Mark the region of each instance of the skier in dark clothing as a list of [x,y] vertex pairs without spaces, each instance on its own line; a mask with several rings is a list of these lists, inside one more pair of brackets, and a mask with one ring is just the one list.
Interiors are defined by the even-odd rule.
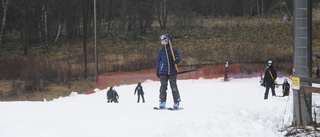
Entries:
[[284,83],[282,84],[283,96],[284,97],[285,96],[289,96],[289,93],[290,85],[287,80],[288,79],[284,79]]
[[107,92],[106,95],[107,93],[107,99],[108,99],[107,103],[112,103],[113,99],[113,86],[111,86]]
[[224,74],[225,72],[224,81],[228,81],[228,62],[227,60],[225,67],[225,71]]
[[268,99],[269,88],[270,89],[271,87],[272,95],[272,96],[276,96],[275,92],[275,88],[277,75],[276,69],[274,69],[273,64],[273,63],[270,59],[268,62],[268,66],[266,70],[265,70],[263,82],[262,84],[266,87],[266,90],[264,95],[264,99]]
[[317,65],[316,70],[316,78],[319,78],[319,67]]
[[107,103],[112,103],[113,102],[118,103],[118,100],[116,100],[120,97],[119,96],[115,90],[114,91],[113,86],[110,86],[110,87],[106,94],[107,94],[107,99],[108,99]]
[[[181,61],[178,52],[176,48],[172,47],[172,52],[170,45],[172,40],[172,36],[169,34],[165,34],[160,36],[160,40],[161,46],[157,54],[157,63],[156,65],[157,75],[160,79],[161,86],[160,87],[160,92],[159,99],[160,103],[159,108],[161,109],[166,108],[167,91],[168,81],[170,82],[170,85],[172,92],[174,103],[173,108],[178,110],[179,106],[179,102],[181,101],[179,91],[177,85],[177,71],[175,67],[175,65],[179,63]],[[173,54],[175,55],[175,59],[173,59]]]
[[140,99],[140,95],[142,98],[142,102],[145,103],[144,94],[144,92],[140,82],[139,82],[136,88],[135,87],[134,96],[137,92],[138,93],[137,96],[138,94],[138,99],[137,103],[139,103]]
[[116,103],[120,103],[118,101],[119,97],[118,93],[115,91],[117,90],[113,90],[113,101]]

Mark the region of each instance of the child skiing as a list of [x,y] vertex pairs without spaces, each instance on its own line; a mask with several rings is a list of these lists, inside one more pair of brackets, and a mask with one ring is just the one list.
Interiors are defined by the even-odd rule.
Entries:
[[110,87],[106,94],[107,94],[107,100],[108,98],[107,103],[112,103],[113,102],[118,103],[119,96],[117,92],[115,92],[117,91],[113,89],[113,86],[110,86]]
[[157,61],[156,68],[157,72],[156,73],[157,75],[160,79],[161,86],[160,87],[160,92],[159,99],[160,103],[159,108],[161,109],[165,109],[166,107],[167,91],[168,81],[170,82],[170,86],[172,91],[173,99],[174,100],[173,109],[179,109],[179,104],[181,100],[180,97],[179,91],[177,85],[177,76],[178,72],[177,68],[177,64],[181,61],[177,49],[173,48],[171,44],[172,38],[173,37],[169,34],[164,34],[160,36],[160,39],[161,47],[158,51],[157,56]]
[[284,82],[282,85],[283,94],[283,98],[285,96],[289,96],[290,85],[285,77]]
[[138,97],[137,103],[139,103],[140,99],[140,95],[142,98],[142,102],[145,103],[144,94],[143,89],[140,82],[139,82],[136,88],[135,87],[134,96],[137,92],[138,94],[137,93]]

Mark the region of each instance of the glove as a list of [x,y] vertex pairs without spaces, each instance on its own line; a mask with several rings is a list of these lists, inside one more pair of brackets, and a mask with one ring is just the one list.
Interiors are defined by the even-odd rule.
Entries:
[[264,83],[260,83],[262,84],[260,85],[265,87],[267,85]]
[[156,74],[158,78],[160,78],[159,74],[158,70]]
[[180,60],[179,57],[176,57],[175,61],[173,61],[174,64],[178,64]]

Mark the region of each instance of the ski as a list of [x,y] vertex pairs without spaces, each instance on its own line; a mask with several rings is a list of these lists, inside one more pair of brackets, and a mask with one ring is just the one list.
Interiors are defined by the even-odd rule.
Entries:
[[[176,57],[175,57],[173,48],[170,38],[169,40],[169,44],[170,50],[172,55],[173,61],[176,61]],[[176,64],[174,64],[176,71],[179,73],[178,65]]]
[[180,107],[181,108],[166,108],[169,110],[174,111],[178,111],[184,109]]
[[224,79],[221,79],[221,82],[229,82],[231,79],[230,78],[225,81]]
[[153,107],[154,110],[167,110],[167,108],[161,108],[161,109],[157,107]]
[[286,96],[275,95],[277,96],[273,96],[276,97],[284,97]]

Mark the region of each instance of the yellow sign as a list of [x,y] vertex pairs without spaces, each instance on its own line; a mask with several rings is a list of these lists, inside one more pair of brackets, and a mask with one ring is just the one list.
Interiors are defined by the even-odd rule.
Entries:
[[293,76],[291,77],[292,85],[292,89],[298,89],[299,91],[300,87],[300,77]]

